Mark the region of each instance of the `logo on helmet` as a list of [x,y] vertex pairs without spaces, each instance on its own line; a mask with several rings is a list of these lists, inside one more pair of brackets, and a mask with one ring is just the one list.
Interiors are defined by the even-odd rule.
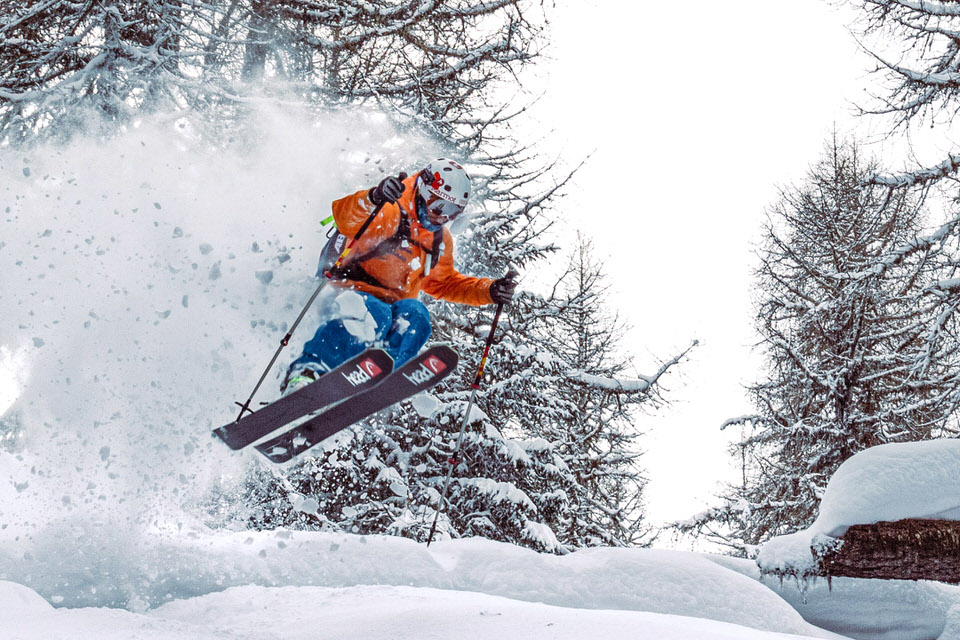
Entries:
[[433,180],[430,186],[434,189],[438,189],[444,185],[444,181],[439,172],[434,172],[433,176]]

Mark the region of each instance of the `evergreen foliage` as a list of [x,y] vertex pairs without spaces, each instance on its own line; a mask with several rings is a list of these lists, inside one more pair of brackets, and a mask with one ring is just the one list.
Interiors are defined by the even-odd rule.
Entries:
[[743,466],[743,485],[730,488],[725,507],[709,511],[680,528],[690,530],[720,523],[728,528],[717,536],[740,552],[764,540],[808,526],[815,518],[820,495],[839,464],[862,449],[880,444],[926,439],[955,433],[958,396],[957,323],[953,314],[942,314],[941,297],[929,286],[952,273],[952,261],[943,241],[952,227],[944,227],[928,238],[919,236],[925,222],[924,193],[870,183],[879,167],[863,157],[857,142],[833,140],[802,186],[784,190],[769,216],[760,250],[760,266],[757,272],[757,325],[766,359],[764,380],[748,387],[758,413],[729,420],[725,426],[741,425],[744,437],[735,447]]
[[[482,536],[559,554],[585,546],[647,544],[652,535],[643,523],[642,492],[645,482],[639,466],[635,409],[660,405],[658,382],[685,354],[663,363],[654,375],[637,379],[622,378],[627,364],[616,348],[623,326],[604,311],[605,291],[602,273],[592,259],[589,245],[583,240],[548,297],[525,293],[510,310],[487,365],[488,381],[484,383],[455,463],[449,498],[439,522],[442,537]],[[279,475],[264,467],[248,483],[253,505],[250,527],[286,526],[346,530],[358,533],[393,533],[421,540],[427,537],[466,407],[484,336],[489,329],[483,311],[465,333],[439,308],[436,316],[442,337],[455,344],[463,363],[452,380],[441,384],[433,399],[423,397],[404,403],[356,428],[321,456],[310,458]]]

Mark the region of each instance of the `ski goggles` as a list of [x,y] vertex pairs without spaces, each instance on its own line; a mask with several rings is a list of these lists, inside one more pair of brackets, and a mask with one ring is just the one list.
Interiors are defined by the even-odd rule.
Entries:
[[442,224],[453,220],[459,216],[463,211],[464,207],[454,202],[448,201],[437,195],[432,194],[424,199],[426,209],[431,216],[433,221]]

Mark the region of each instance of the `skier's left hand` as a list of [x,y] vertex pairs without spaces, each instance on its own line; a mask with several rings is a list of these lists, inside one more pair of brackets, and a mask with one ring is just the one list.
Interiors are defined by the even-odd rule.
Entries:
[[493,302],[499,304],[510,304],[515,294],[517,284],[513,280],[518,274],[512,271],[505,276],[496,280],[491,284],[489,292]]

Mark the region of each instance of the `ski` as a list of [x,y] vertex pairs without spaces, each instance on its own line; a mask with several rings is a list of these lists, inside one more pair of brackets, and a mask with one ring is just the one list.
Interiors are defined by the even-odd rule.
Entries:
[[344,400],[370,389],[387,378],[393,369],[393,359],[382,349],[369,349],[322,376],[315,382],[311,383],[236,421],[214,429],[213,433],[232,449],[236,450],[244,447],[297,419],[324,408],[337,401]]
[[374,388],[357,394],[348,401],[338,404],[282,434],[254,447],[274,463],[286,462],[341,430],[377,412],[433,386],[452,373],[459,361],[455,351],[445,345],[436,345],[426,350],[395,371]]

